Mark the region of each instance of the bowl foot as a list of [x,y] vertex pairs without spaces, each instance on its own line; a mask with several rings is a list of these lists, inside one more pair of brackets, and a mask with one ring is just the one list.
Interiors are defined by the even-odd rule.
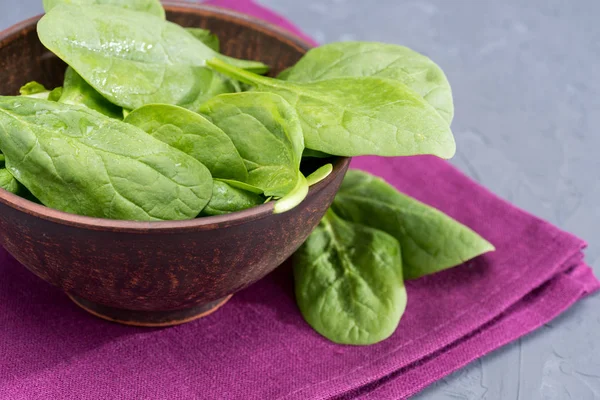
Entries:
[[72,301],[80,307],[93,315],[103,319],[127,325],[145,327],[167,327],[186,323],[209,315],[226,303],[233,296],[230,295],[218,300],[182,310],[158,311],[140,311],[115,308],[95,303],[73,295],[69,295]]

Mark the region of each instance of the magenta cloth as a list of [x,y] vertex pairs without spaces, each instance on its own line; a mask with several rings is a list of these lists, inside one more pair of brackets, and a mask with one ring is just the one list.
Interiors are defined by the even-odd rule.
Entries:
[[[402,399],[475,359],[543,325],[585,295],[599,289],[599,284],[582,259],[583,241],[508,204],[469,179],[445,161],[429,157],[393,158],[366,157],[353,160],[353,167],[367,170],[386,179],[403,191],[442,210],[481,233],[495,245],[498,250],[457,268],[407,283],[409,302],[397,332],[390,339],[369,347],[340,346],[326,341],[305,324],[295,304],[289,263],[251,287],[235,295],[231,301],[212,316],[181,326],[153,330],[121,326],[97,319],[76,307],[63,293],[41,281],[0,248],[0,399],[20,400],[51,399],[105,400],[116,399],[322,399],[339,398]],[[287,21],[245,1],[221,1],[226,5],[294,29]]]

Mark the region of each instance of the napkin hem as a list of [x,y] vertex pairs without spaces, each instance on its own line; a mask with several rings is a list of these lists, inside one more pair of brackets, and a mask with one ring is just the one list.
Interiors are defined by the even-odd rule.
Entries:
[[[402,368],[379,380],[354,390],[354,396],[365,400],[376,399],[380,400],[406,398],[417,393],[438,380],[467,365],[478,358],[488,354],[517,339],[531,333],[564,312],[579,300],[599,290],[600,284],[594,277],[592,269],[583,262],[568,271],[560,273],[541,286],[533,290],[519,302],[510,307],[504,312],[475,331],[440,350],[423,361],[419,360],[414,365]],[[521,329],[517,331],[509,328],[517,324]],[[473,348],[477,348],[477,354],[471,353]],[[427,380],[422,380],[422,376],[429,376]],[[423,374],[422,369],[427,369],[427,374]]]

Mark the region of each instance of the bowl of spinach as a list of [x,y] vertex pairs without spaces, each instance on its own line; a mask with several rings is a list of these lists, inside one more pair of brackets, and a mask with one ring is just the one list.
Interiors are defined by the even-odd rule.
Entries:
[[[155,26],[163,23],[163,34],[179,48],[182,41],[190,47],[178,55],[169,53],[168,66],[163,53],[143,62],[132,57],[105,74],[107,88],[130,86],[118,102],[90,84],[80,62],[94,70],[117,58],[110,52],[90,62],[90,54],[53,46],[71,34],[82,42],[93,39],[86,35],[86,27],[99,24],[95,10],[71,9],[56,2],[46,1],[47,16],[32,18],[1,33],[0,50],[2,65],[0,72],[2,151],[0,155],[0,244],[33,273],[60,288],[84,308],[111,321],[150,326],[173,325],[204,315],[225,302],[233,293],[257,281],[289,258],[318,224],[335,195],[350,161],[342,157],[301,161],[303,141],[293,109],[277,95],[260,94],[260,109],[252,109],[253,98],[240,96],[225,107],[217,107],[219,92],[240,93],[239,83],[193,63],[199,49],[214,57],[218,49],[252,71],[263,73],[268,64],[272,77],[297,61],[310,46],[282,30],[240,14],[199,5],[165,6],[168,24],[162,7],[149,7],[156,16],[142,15],[139,11],[110,9],[113,26],[107,35],[131,25],[121,38],[111,37],[111,42],[140,43],[167,51]],[[235,138],[235,124],[252,124],[258,132],[256,143],[243,144],[243,137]],[[211,99],[214,112],[199,113],[199,106]],[[321,168],[321,179],[313,174],[311,188],[299,183]],[[62,25],[68,25],[82,32],[64,32]],[[148,24],[152,25],[150,36],[142,38]],[[225,114],[238,111],[238,122]],[[173,64],[180,55],[181,65]]]
[[456,147],[450,127],[454,112],[450,86],[442,70],[430,59],[403,46],[370,42],[332,43],[312,49],[297,37],[266,23],[232,12],[199,5],[163,5],[157,0],[43,0],[45,14],[12,27],[0,35],[0,187],[0,245],[41,278],[65,291],[79,306],[100,317],[125,324],[145,326],[166,326],[187,322],[216,310],[234,294],[272,271],[293,255],[298,309],[315,330],[332,341],[347,344],[372,344],[392,335],[408,302],[403,282],[445,269],[492,250],[493,246],[475,232],[442,213],[403,194],[375,177],[355,170],[346,174],[352,156],[373,155],[385,157],[427,155],[452,158]]

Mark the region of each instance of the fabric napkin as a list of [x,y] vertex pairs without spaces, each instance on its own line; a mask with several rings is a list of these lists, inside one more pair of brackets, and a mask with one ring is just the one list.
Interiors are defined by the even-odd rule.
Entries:
[[[0,399],[22,400],[49,399],[288,399],[327,399],[338,398],[403,399],[473,360],[529,332],[551,320],[583,296],[600,288],[581,252],[585,242],[510,205],[470,180],[448,163],[432,157],[387,158],[365,157],[355,159],[352,166],[375,173],[405,192],[440,209],[478,231],[495,245],[498,250],[451,270],[408,283],[409,303],[396,334],[375,346],[361,347],[335,345],[320,337],[303,320],[295,304],[290,266],[287,262],[268,277],[236,295],[217,312],[201,320],[167,329],[146,329],[122,326],[100,320],[79,309],[63,293],[34,276],[0,248]],[[279,24],[297,33],[290,23],[249,1],[211,1]]]

